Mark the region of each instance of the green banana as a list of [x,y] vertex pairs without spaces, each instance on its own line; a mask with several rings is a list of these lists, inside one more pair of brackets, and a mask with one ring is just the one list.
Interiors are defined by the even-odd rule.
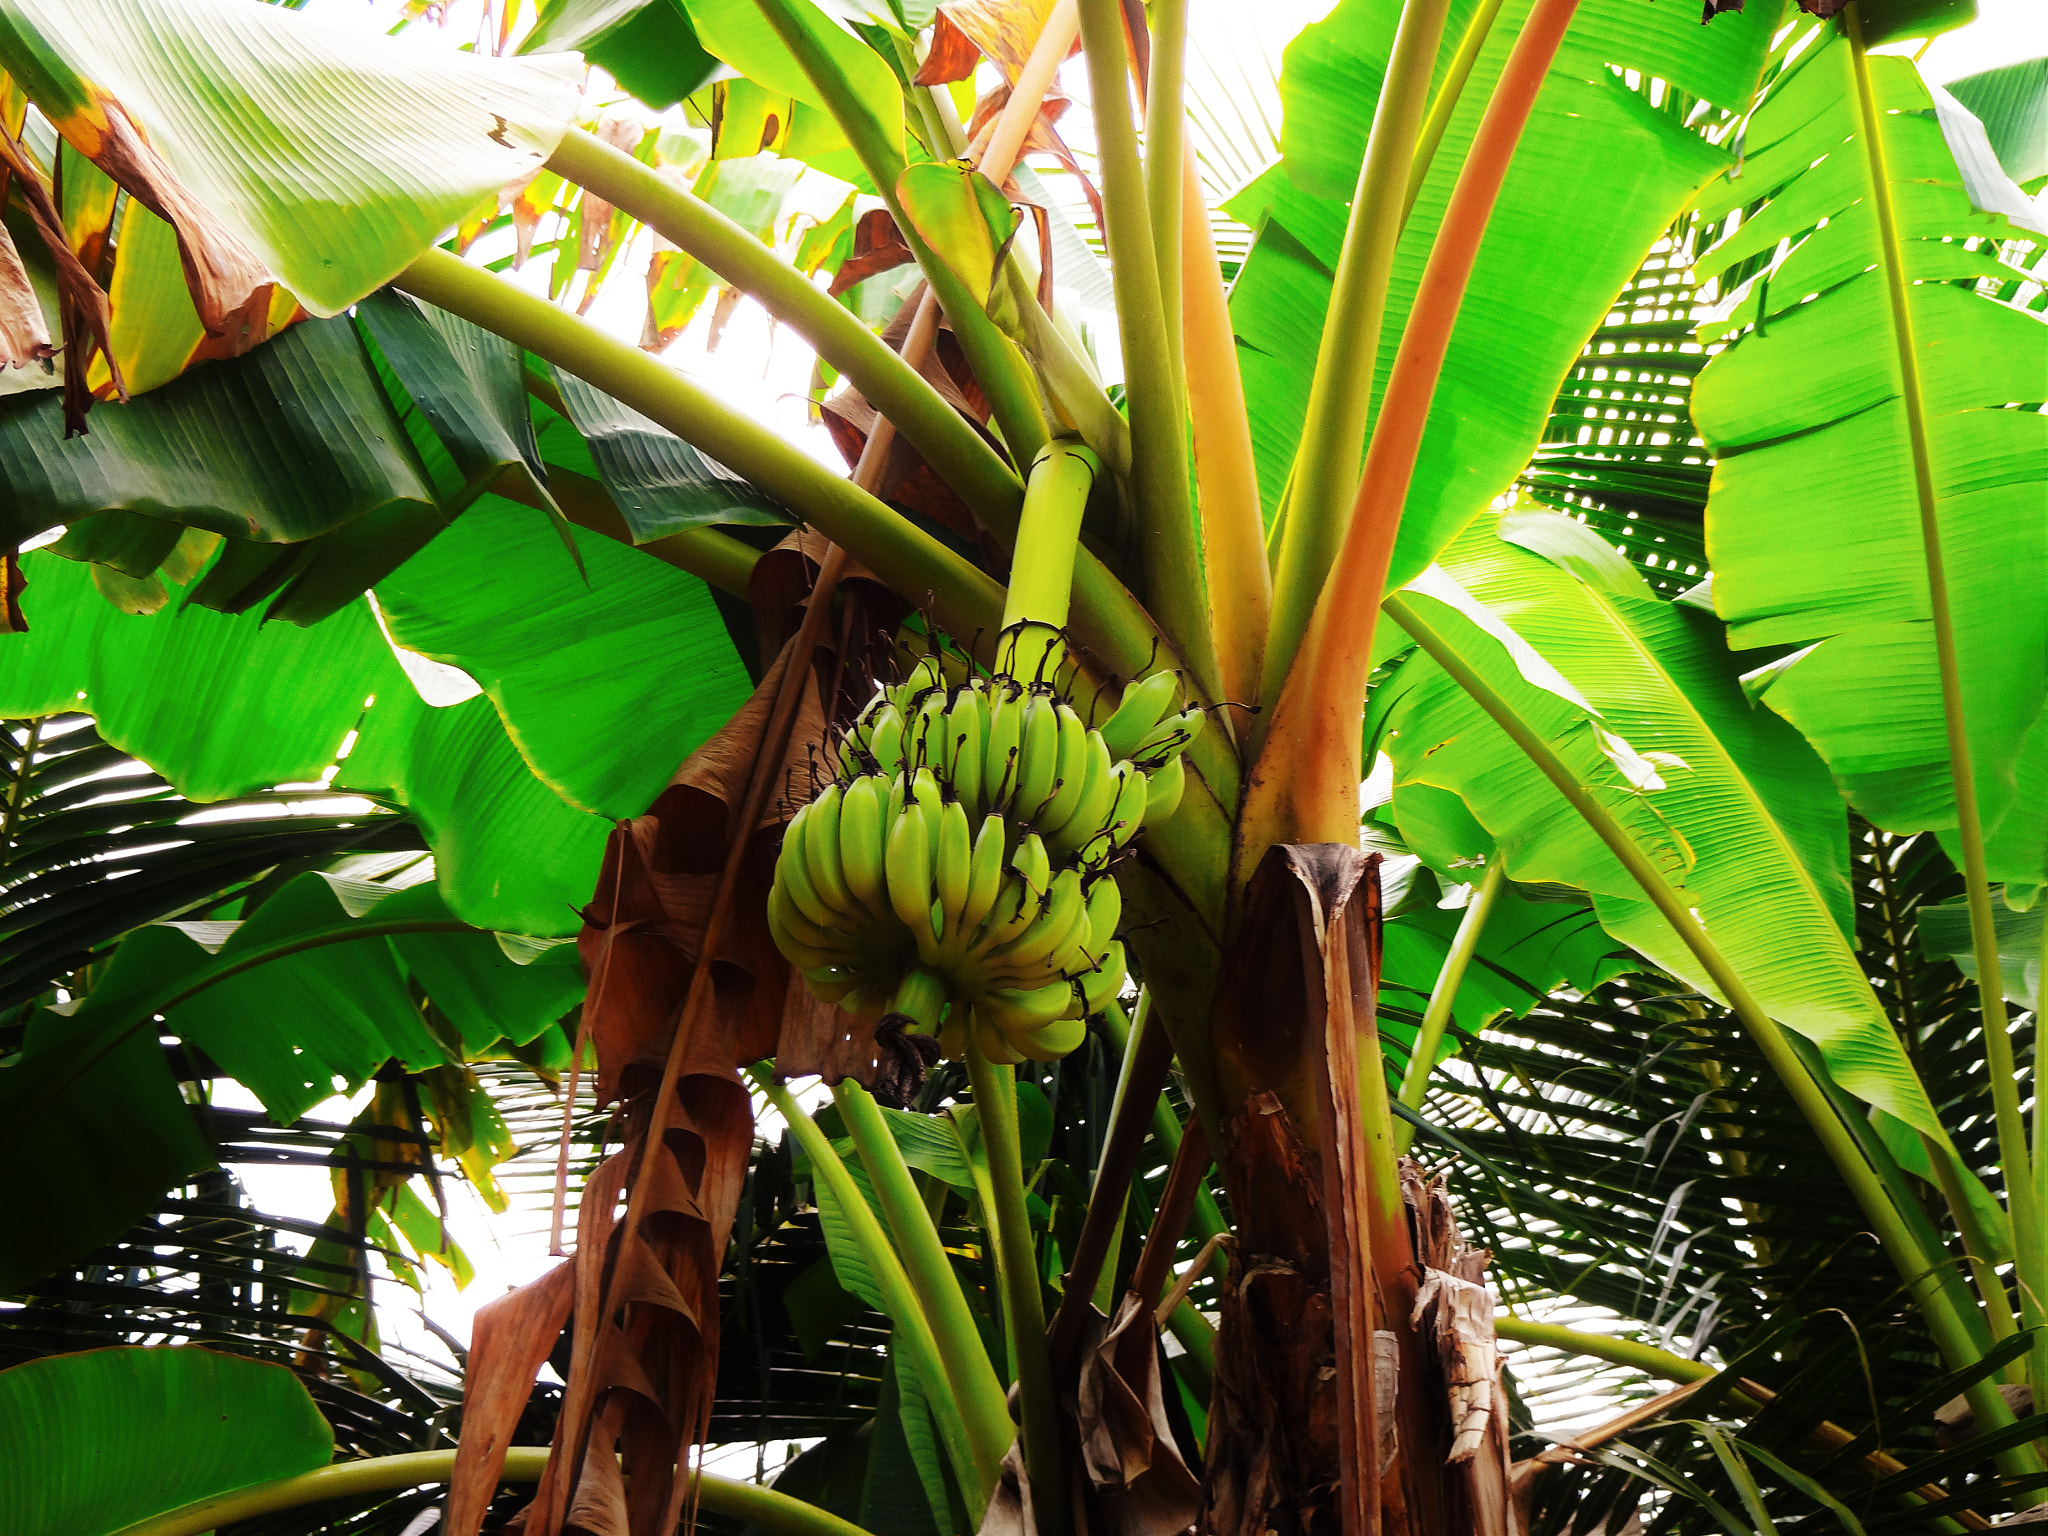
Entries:
[[971,941],[994,906],[1001,887],[1004,872],[1005,826],[1001,818],[992,814],[983,819],[979,834],[975,840],[970,862],[970,875],[967,890],[958,907],[959,917],[957,932]]
[[813,888],[828,906],[852,918],[859,918],[858,907],[845,880],[840,855],[840,822],[844,791],[837,783],[829,785],[806,807],[808,826],[803,842],[805,865]]
[[1160,671],[1126,687],[1118,707],[1099,728],[1114,761],[1135,756],[1135,748],[1151,731],[1170,706],[1179,688],[1178,675],[1170,671]]
[[801,814],[785,830],[783,845],[775,873],[775,888],[784,892],[798,913],[808,922],[823,930],[837,928],[842,916],[822,900],[811,884],[803,848],[809,819]]
[[879,916],[886,911],[885,826],[883,821],[881,781],[869,775],[854,779],[845,789],[840,806],[839,829],[839,858],[850,895],[871,915]]
[[935,859],[935,880],[938,917],[936,938],[949,938],[958,933],[963,920],[973,867],[973,842],[967,814],[956,799],[943,807]]
[[1088,731],[1077,713],[1066,703],[1055,705],[1055,717],[1058,723],[1058,761],[1052,793],[1044,806],[1033,813],[1033,825],[1048,835],[1072,816],[1087,787],[1085,775],[1088,757]]
[[981,759],[984,786],[983,805],[991,813],[1012,811],[1024,700],[1011,694],[1006,680],[998,678],[991,692],[988,708],[988,728]]
[[1148,766],[1178,755],[1193,741],[1203,728],[1206,716],[1199,706],[1191,706],[1158,724],[1140,740],[1139,744],[1129,755],[1131,760]]
[[1125,954],[1120,942],[1112,942],[1093,970],[1084,973],[1079,979],[1086,1011],[1090,1015],[1103,1011],[1120,994],[1126,975]]
[[904,756],[904,722],[902,714],[893,702],[885,702],[874,714],[868,733],[869,751],[876,766],[874,771],[886,776],[895,772],[902,764]]
[[1040,1029],[1062,1018],[1075,1003],[1071,984],[1061,979],[1030,989],[996,988],[975,1003],[976,1011],[1013,1040],[1016,1035]]
[[1162,823],[1175,812],[1184,792],[1186,772],[1182,756],[1176,755],[1149,775],[1144,825],[1155,826]]
[[858,983],[858,973],[853,968],[838,964],[829,964],[805,969],[803,973],[813,993],[826,1003],[836,1003],[853,991]]
[[990,1062],[1000,1065],[1016,1065],[1028,1059],[1011,1044],[1009,1036],[1001,1029],[992,1023],[977,1017],[972,1025],[972,1033],[975,1044]]
[[1021,730],[1016,790],[1010,809],[1015,819],[1033,825],[1051,795],[1058,770],[1058,718],[1056,705],[1046,696],[1034,695],[1026,705]]
[[1043,841],[1036,831],[1025,833],[1011,859],[1011,866],[1037,896],[1042,898],[1047,895],[1051,877],[1051,864]]
[[977,821],[984,810],[982,756],[988,732],[988,701],[982,690],[972,686],[959,689],[948,715],[948,753],[946,761],[946,779],[953,793],[963,806],[970,821]]
[[932,898],[933,853],[924,816],[913,805],[898,814],[890,828],[885,858],[889,904],[899,919],[912,934],[929,929],[929,908]]
[[1111,773],[1120,781],[1106,824],[1115,846],[1120,848],[1132,839],[1143,824],[1148,796],[1148,785],[1145,773],[1132,762],[1119,763]]
[[1057,1061],[1075,1050],[1087,1036],[1086,1017],[1070,1016],[1055,1021],[1038,1029],[1008,1037],[1007,1042],[1016,1053],[1028,1059],[1043,1062]]
[[1087,739],[1088,753],[1081,773],[1086,787],[1070,814],[1059,823],[1049,826],[1046,832],[1049,849],[1055,856],[1064,857],[1085,843],[1100,830],[1112,806],[1117,786],[1107,745],[1099,733],[1089,732]]
[[1067,867],[1054,877],[1046,908],[1019,937],[989,953],[990,974],[995,977],[1022,977],[1066,968],[1062,963],[1075,942],[1085,946],[1088,936],[1086,907],[1079,871]]

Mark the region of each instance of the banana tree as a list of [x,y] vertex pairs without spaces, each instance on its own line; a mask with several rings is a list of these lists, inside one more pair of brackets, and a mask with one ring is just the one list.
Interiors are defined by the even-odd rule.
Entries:
[[[579,1030],[624,1137],[582,1191],[575,1258],[479,1317],[448,1524],[478,1529],[541,1360],[570,1332],[565,1398],[526,1530],[666,1530],[712,1486],[686,1473],[716,1409],[718,1277],[748,1173],[757,1088],[795,1138],[840,1283],[889,1319],[891,1380],[937,1526],[992,1530],[1128,1519],[1164,1530],[1508,1531],[1530,1473],[1511,1466],[1491,1301],[1436,1184],[1401,1162],[1477,959],[1519,967],[1531,999],[1635,965],[1698,991],[1804,1122],[2024,1501],[2042,1465],[1997,1376],[2037,1379],[2044,1267],[2038,1174],[2000,988],[1981,989],[1996,1156],[1970,1158],[1853,950],[1847,815],[1953,843],[1977,976],[2001,976],[2042,879],[2044,642],[2002,598],[2048,574],[2038,509],[2043,329],[2010,291],[2031,213],[1963,109],[1871,46],[1937,24],[1902,0],[1684,16],[1632,0],[1347,0],[1289,48],[1281,161],[1231,202],[1258,237],[1227,291],[1186,129],[1187,7],[1090,1],[829,13],[804,0],[549,7],[525,57],[426,62],[254,6],[12,3],[0,11],[8,129],[10,359],[33,366],[1,427],[17,541],[66,524],[64,546],[20,558],[8,714],[85,700],[106,735],[199,797],[287,777],[207,753],[223,721],[156,707],[161,668],[229,668],[263,763],[342,756],[336,780],[410,809],[434,850],[449,930],[579,931],[590,987]],[[1680,219],[1725,300],[1700,333],[1613,354],[1616,385],[1705,356],[1694,407],[1716,463],[1704,515],[1712,584],[1669,602],[1580,520],[1503,499],[1530,463],[1567,375],[1595,367],[1614,300]],[[637,226],[657,237],[648,335],[669,333],[714,278],[801,335],[845,387],[826,407],[853,466],[843,479],[677,372],[455,250],[509,224],[525,261],[549,209],[562,209],[550,295],[591,297]],[[1124,1065],[1071,1248],[1033,1216],[1014,1067],[1110,1036]],[[1077,42],[1087,71],[1121,394],[1059,296],[1097,266],[1025,163],[1058,147],[1053,82]],[[39,1013],[29,1038],[69,1089],[166,1009],[145,986]],[[652,105],[688,99],[710,138],[577,125],[564,40],[586,44]],[[750,198],[779,160],[823,167],[871,201],[821,207],[801,242]],[[1169,1279],[1177,1244],[1227,1205],[1231,1243],[1213,1331]],[[1199,1480],[1174,1444],[1154,1356],[1170,1325],[1207,1408]],[[810,280],[821,264],[872,285],[892,262],[916,272],[879,331]],[[1377,850],[1469,903],[1454,933],[1401,917]],[[485,697],[436,710],[397,673],[394,644],[468,673]],[[966,1064],[972,1117],[892,1114],[945,1056]],[[942,1230],[950,1188],[975,1212],[993,1274],[964,1288]],[[1148,1234],[1123,1230],[1147,1136],[1175,1149]],[[1538,898],[1562,894],[1591,951],[1524,945]],[[835,1080],[833,1114],[806,1116],[782,1083],[813,1071]],[[729,530],[787,518],[807,527],[767,555]],[[1361,839],[1360,785],[1381,753],[1393,776]],[[1000,83],[981,104],[955,94],[983,55]],[[750,601],[739,649],[711,592]],[[1190,1117],[1158,1110],[1176,1066]]]

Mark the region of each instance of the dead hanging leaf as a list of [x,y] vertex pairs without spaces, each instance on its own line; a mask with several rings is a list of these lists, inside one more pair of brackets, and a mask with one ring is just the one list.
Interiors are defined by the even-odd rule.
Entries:
[[836,298],[866,278],[913,263],[916,258],[903,239],[895,221],[886,208],[877,208],[861,215],[854,223],[851,252],[833,276],[827,293]]
[[1098,1335],[1083,1355],[1075,1408],[1083,1460],[1101,1512],[1101,1524],[1116,1536],[1176,1536],[1194,1524],[1202,1509],[1202,1487],[1184,1462],[1166,1416],[1160,1373],[1158,1328],[1148,1298],[1130,1290],[1105,1329],[1100,1313],[1091,1310],[1090,1326]]
[[271,276],[258,257],[189,190],[149,144],[118,102],[103,101],[98,122],[82,117],[72,131],[79,136],[96,131],[96,140],[72,139],[78,149],[138,203],[173,226],[189,293],[206,334],[224,343],[224,356],[237,356],[265,340],[273,287]]
[[65,373],[63,396],[67,438],[86,432],[85,419],[94,399],[86,380],[94,355],[104,355],[109,365],[112,389],[124,402],[129,396],[109,342],[111,314],[107,293],[81,263],[65,236],[64,225],[48,183],[18,140],[0,128],[0,159],[9,175],[18,182],[37,231],[53,261],[58,290]]
[[1015,82],[1055,7],[1055,0],[943,0],[938,9],[941,16],[1000,69],[1006,81]]
[[1702,25],[1710,23],[1717,14],[1728,12],[1740,13],[1744,6],[1744,0],[1704,0],[1702,16]]
[[[524,1536],[671,1536],[689,1495],[688,1455],[708,1434],[717,1373],[719,1272],[752,1153],[752,1102],[736,1067],[776,1052],[788,1006],[790,971],[766,931],[765,904],[782,823],[817,782],[815,759],[828,720],[823,698],[841,699],[845,670],[839,649],[819,644],[843,562],[828,556],[800,633],[787,642],[749,703],[685,763],[647,813],[615,830],[579,944],[591,977],[583,1021],[597,1053],[599,1098],[619,1104],[624,1144],[588,1181],[578,1210],[571,1363],[549,1465],[524,1516]],[[476,1358],[470,1364],[499,1383],[531,1378],[531,1358]],[[483,1449],[462,1464],[466,1500],[482,1499]],[[857,589],[843,606],[850,623],[860,604]]]
[[4,226],[0,226],[0,367],[48,366],[56,351],[40,305],[16,245]]
[[7,551],[0,559],[0,603],[0,632],[19,634],[28,632],[28,624],[19,601],[28,583],[22,570],[18,551]]
[[1037,1536],[1036,1515],[1030,1489],[1030,1480],[1024,1463],[1021,1439],[1013,1442],[1001,1464],[999,1478],[977,1531],[977,1536]]
[[941,6],[935,13],[928,51],[914,78],[914,84],[926,87],[950,84],[971,78],[982,55],[979,47],[962,31]]
[[469,1362],[464,1381],[462,1428],[445,1527],[452,1536],[474,1536],[496,1491],[507,1449],[528,1401],[539,1366],[554,1347],[569,1316],[575,1293],[573,1260],[481,1307],[474,1318]]
[[[615,239],[613,205],[586,190],[578,204],[578,250],[577,269],[594,273],[601,269]],[[629,154],[638,145],[644,130],[635,118],[608,112],[601,117],[595,132],[596,137],[613,148]]]

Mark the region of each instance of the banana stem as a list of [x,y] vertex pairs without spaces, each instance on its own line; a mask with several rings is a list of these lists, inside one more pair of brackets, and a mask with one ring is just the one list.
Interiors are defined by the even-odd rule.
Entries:
[[1186,398],[1182,331],[1183,225],[1182,172],[1186,145],[1183,95],[1189,0],[1154,0],[1150,17],[1151,41],[1149,73],[1144,92],[1145,152],[1143,174],[1159,286],[1173,402],[1177,405]]
[[[1399,1094],[1399,1102],[1410,1110],[1420,1110],[1440,1043],[1452,1014],[1457,993],[1504,883],[1505,858],[1496,853],[1460,924],[1442,966],[1408,1060]],[[1396,1124],[1392,1132],[1396,1155],[1406,1154],[1412,1142],[1415,1126],[1405,1119]]]
[[1502,6],[1503,0],[1483,0],[1471,19],[1451,61],[1418,136],[1409,173],[1402,215],[1403,226],[1411,213],[1460,97]]
[[999,591],[987,576],[879,501],[635,347],[604,335],[574,316],[439,248],[428,250],[393,281],[403,290],[504,337],[609,393],[741,474],[813,523],[901,593],[929,595],[940,623],[952,633],[970,635],[987,627],[1001,605]]
[[1167,328],[1181,317],[1165,312],[1131,105],[1124,23],[1118,0],[1078,0],[1098,143],[1098,159],[1125,371],[1133,466],[1130,490],[1137,517],[1144,598],[1187,663],[1206,698],[1220,698],[1202,561],[1191,509],[1184,408],[1175,393]]
[[1005,1299],[1005,1322],[1014,1348],[1023,1413],[1023,1444],[1041,1536],[1055,1536],[1066,1529],[1067,1500],[1040,1278],[1024,1192],[1013,1069],[989,1062],[977,1044],[969,1043],[968,1067],[994,1191],[994,1220]]
[[944,1357],[917,1292],[874,1212],[822,1131],[798,1105],[765,1063],[749,1068],[749,1076],[782,1115],[817,1176],[830,1189],[877,1286],[900,1343],[925,1390],[925,1397],[958,1480],[975,1509],[986,1503],[1000,1476],[1000,1464],[1011,1438],[1007,1412],[978,1400],[939,1390],[949,1380]]
[[1266,645],[1261,697],[1277,697],[1346,534],[1366,438],[1380,335],[1402,223],[1396,212],[1405,192],[1449,0],[1406,0],[1363,159],[1324,324],[1290,490],[1274,583],[1273,628]]
[[[1275,633],[1269,637],[1265,671],[1275,705],[1241,814],[1234,878],[1247,881],[1268,847],[1294,841],[1356,841],[1360,759],[1359,715],[1369,677],[1375,626],[1415,466],[1459,310],[1490,216],[1543,83],[1576,8],[1577,0],[1536,0],[1493,91],[1422,274],[1376,419],[1342,544],[1328,573],[1293,589],[1313,606],[1296,647],[1276,664],[1274,646],[1285,638],[1281,600],[1288,589],[1276,582]],[[1307,466],[1297,460],[1295,494]]]
[[[1185,1130],[1165,1093],[1154,1096],[1152,1107],[1152,1132],[1170,1160],[1177,1155]],[[1205,1241],[1223,1235],[1229,1230],[1206,1179],[1198,1187],[1191,1219],[1192,1227]],[[1112,1106],[1111,1120],[1115,1118],[1115,1104],[1121,1100],[1131,1058],[1129,1042],[1137,1027],[1126,1021],[1119,1008],[1110,1008],[1101,1015],[1108,1031],[1125,1055],[1125,1068],[1119,1079],[1117,1094]]]
[[1101,464],[1093,452],[1076,441],[1062,440],[1049,444],[1032,466],[1014,548],[1002,624],[1005,633],[1020,625],[1026,627],[1006,640],[1002,668],[1016,678],[1035,679],[1064,659],[1060,633],[1066,624],[1074,585],[1074,570],[1082,517]]
[[[1027,462],[1047,440],[1037,389],[1023,356],[986,314],[979,295],[971,294],[924,240],[902,207],[897,182],[905,166],[904,156],[875,113],[808,30],[804,18],[810,0],[754,0],[764,20],[795,57],[883,199],[903,237],[944,306],[957,339],[989,401],[998,431],[1015,462]],[[922,593],[923,588],[897,588],[902,593]]]

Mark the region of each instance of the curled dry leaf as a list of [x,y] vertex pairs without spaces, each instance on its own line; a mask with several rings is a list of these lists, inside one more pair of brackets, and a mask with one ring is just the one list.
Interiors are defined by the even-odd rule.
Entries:
[[[577,269],[594,273],[600,270],[614,242],[614,206],[586,190],[578,204],[578,250]],[[609,146],[629,154],[638,145],[643,133],[641,123],[630,117],[609,112],[601,116],[594,135]]]
[[25,266],[10,234],[0,225],[0,366],[26,367],[31,364],[48,365],[56,350]]
[[946,23],[999,67],[1006,81],[1015,82],[1055,6],[1055,0],[943,0],[937,10]]
[[445,1529],[456,1536],[474,1536],[493,1497],[512,1436],[529,1399],[536,1372],[555,1345],[568,1318],[574,1298],[574,1265],[571,1261],[479,1308],[473,1323],[471,1349],[464,1384],[462,1430]]
[[94,400],[86,380],[95,353],[107,357],[113,390],[125,401],[127,393],[118,363],[113,359],[109,338],[111,312],[107,294],[71,248],[48,181],[15,137],[0,127],[0,162],[11,179],[18,182],[33,222],[52,259],[59,293],[60,327],[65,361],[64,408],[67,437],[85,433],[85,418]]
[[1101,1525],[1117,1536],[1175,1536],[1193,1525],[1201,1512],[1202,1488],[1182,1457],[1166,1415],[1161,1381],[1158,1328],[1150,1303],[1136,1291],[1127,1292],[1107,1328],[1099,1312],[1090,1309],[1089,1327],[1098,1335],[1083,1354],[1076,1397],[1076,1417],[1083,1459],[1099,1509]]

